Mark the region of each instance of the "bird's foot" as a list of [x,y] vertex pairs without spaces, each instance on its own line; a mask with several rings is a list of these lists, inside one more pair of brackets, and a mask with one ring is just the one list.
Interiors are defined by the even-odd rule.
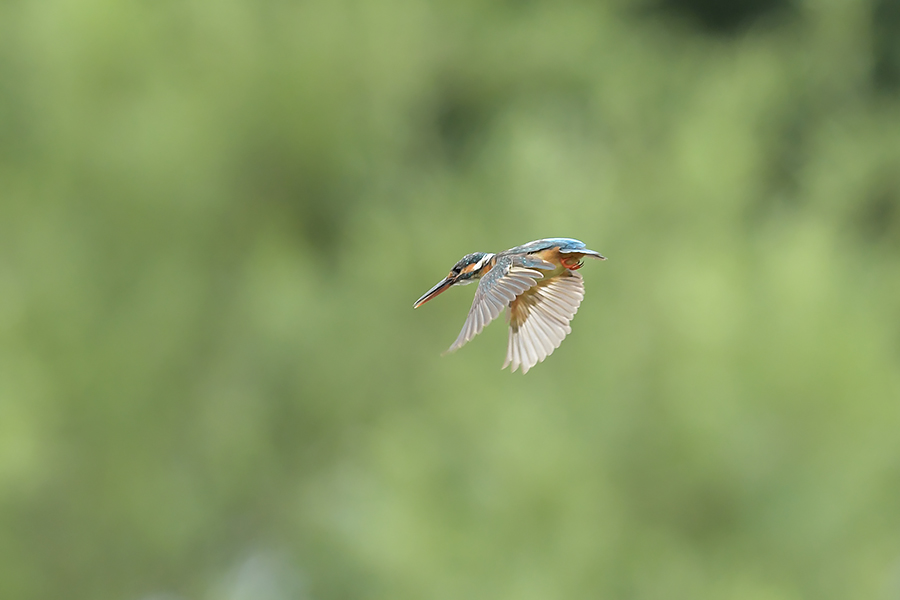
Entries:
[[576,259],[562,259],[561,261],[563,266],[567,269],[572,270],[576,270],[580,269],[584,265],[583,261]]

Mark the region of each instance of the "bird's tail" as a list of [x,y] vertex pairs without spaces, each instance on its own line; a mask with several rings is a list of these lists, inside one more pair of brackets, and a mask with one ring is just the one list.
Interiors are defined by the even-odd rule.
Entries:
[[560,253],[569,254],[567,253],[580,254],[601,260],[606,260],[606,257],[595,251],[584,248],[579,249],[560,249]]

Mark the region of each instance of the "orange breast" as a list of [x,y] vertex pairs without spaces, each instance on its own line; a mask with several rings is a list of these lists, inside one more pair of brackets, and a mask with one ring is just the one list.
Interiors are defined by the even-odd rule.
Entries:
[[532,254],[545,261],[550,262],[557,266],[562,266],[560,253],[558,247],[552,247]]

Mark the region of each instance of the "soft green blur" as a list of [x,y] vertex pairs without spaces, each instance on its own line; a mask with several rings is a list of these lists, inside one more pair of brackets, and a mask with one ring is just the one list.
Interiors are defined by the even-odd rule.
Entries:
[[[516,2],[392,0],[10,0],[0,3],[0,597],[13,599],[236,600],[480,600],[761,600],[900,599],[900,9],[894,1],[745,0],[726,10],[705,0]],[[441,356],[462,327],[474,287],[454,289],[415,311],[411,304],[467,252],[501,250],[548,235],[575,237],[611,258],[585,264],[586,298],[562,347],[526,375],[501,370],[508,332],[501,319],[456,354]]]

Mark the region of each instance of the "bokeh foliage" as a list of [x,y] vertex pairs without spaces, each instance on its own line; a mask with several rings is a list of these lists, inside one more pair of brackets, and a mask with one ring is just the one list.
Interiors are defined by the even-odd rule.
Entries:
[[[895,1],[678,0],[593,2],[247,1],[9,0],[0,4],[0,591],[4,598],[623,599],[894,599],[900,597],[900,15]],[[473,288],[452,291],[415,312],[410,304],[466,252],[502,250],[547,235],[577,237],[611,258],[584,268],[588,294],[564,346],[526,376],[500,371],[507,333],[498,322],[460,352],[441,358],[462,324]]]

